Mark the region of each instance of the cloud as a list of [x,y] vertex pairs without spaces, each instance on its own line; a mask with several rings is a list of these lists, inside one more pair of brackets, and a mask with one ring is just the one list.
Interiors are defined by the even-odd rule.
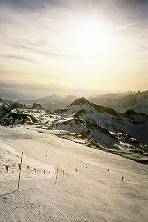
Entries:
[[123,5],[124,4],[130,6],[136,6],[134,5],[143,6],[147,6],[148,2],[147,0],[123,0],[125,1],[121,0],[118,0],[116,1]]
[[31,82],[23,83],[19,83],[12,81],[0,81],[0,88],[18,89],[22,89],[37,90],[47,90],[60,89],[60,87],[56,87],[58,86],[51,84],[53,85],[49,84],[39,84],[35,83],[37,84]]
[[2,58],[11,59],[19,60],[27,62],[31,62],[32,64],[33,60],[30,58],[26,58],[28,57],[14,55],[6,54],[0,54],[1,59]]
[[90,6],[101,5],[101,6],[106,5],[113,5],[115,4],[119,6],[124,6],[133,7],[134,9],[135,5],[137,7],[146,6],[148,5],[148,1],[146,0],[105,0],[107,1],[101,0],[0,0],[0,4],[3,5],[5,5],[17,8],[32,9],[39,9],[44,8],[49,6],[50,7],[71,6],[78,6],[78,7],[83,5],[84,6],[86,5]]
[[57,5],[62,1],[58,0],[0,0],[0,4],[6,6],[10,6],[14,8],[32,9],[40,9],[46,7],[46,5],[51,5],[49,6]]
[[139,24],[141,21],[138,22],[130,23],[129,23],[123,26],[116,28],[112,30],[111,31],[111,32],[115,32],[123,30],[135,29],[135,25]]
[[[51,53],[49,49],[47,53],[47,51],[40,50],[42,49],[37,49],[33,47],[26,46],[25,44],[23,45],[24,44],[20,45],[22,44],[12,44],[16,47],[24,50],[25,48],[25,50],[35,52],[33,53],[45,56],[52,57],[59,59],[65,59],[63,58],[72,59],[76,59],[76,58],[78,59],[79,58],[80,60],[81,56],[75,54],[75,55],[73,54],[59,53],[55,51],[56,52],[52,51]],[[26,58],[26,61],[30,61],[31,62],[30,60],[32,59],[30,58]],[[14,56],[14,58],[17,58],[17,56]],[[19,57],[22,58],[24,57]],[[25,61],[25,58],[24,59]]]

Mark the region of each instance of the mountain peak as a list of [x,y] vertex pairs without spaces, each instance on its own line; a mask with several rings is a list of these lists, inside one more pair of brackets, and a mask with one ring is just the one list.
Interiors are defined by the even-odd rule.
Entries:
[[72,103],[70,104],[73,105],[80,105],[89,104],[90,102],[86,99],[83,97],[78,99],[77,99]]

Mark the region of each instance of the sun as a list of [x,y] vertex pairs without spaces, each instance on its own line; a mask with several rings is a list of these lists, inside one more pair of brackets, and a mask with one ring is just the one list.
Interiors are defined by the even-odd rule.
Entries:
[[109,54],[112,52],[113,48],[113,37],[109,31],[107,29],[107,25],[106,27],[105,23],[98,19],[90,18],[81,18],[73,21],[69,30],[66,40],[66,44],[71,53],[74,53],[78,55],[86,56],[95,56],[103,54]]

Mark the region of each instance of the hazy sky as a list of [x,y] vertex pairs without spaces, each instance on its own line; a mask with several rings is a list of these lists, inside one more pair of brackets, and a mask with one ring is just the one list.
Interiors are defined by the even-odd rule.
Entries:
[[46,88],[57,89],[72,90],[76,92],[79,90],[124,90],[143,90],[148,89],[148,0],[51,0],[0,0],[0,80],[1,84],[23,84],[26,86],[27,84],[36,85],[42,88]]

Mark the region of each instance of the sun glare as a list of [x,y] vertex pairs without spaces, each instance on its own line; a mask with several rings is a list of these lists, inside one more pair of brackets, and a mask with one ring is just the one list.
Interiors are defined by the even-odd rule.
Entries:
[[73,22],[69,31],[69,33],[66,42],[68,49],[73,53],[84,56],[95,56],[105,54],[110,54],[112,51],[114,47],[114,41],[113,36],[107,29],[106,25],[102,22],[97,19],[94,19],[86,18],[84,19],[80,19],[76,21],[73,21]]

